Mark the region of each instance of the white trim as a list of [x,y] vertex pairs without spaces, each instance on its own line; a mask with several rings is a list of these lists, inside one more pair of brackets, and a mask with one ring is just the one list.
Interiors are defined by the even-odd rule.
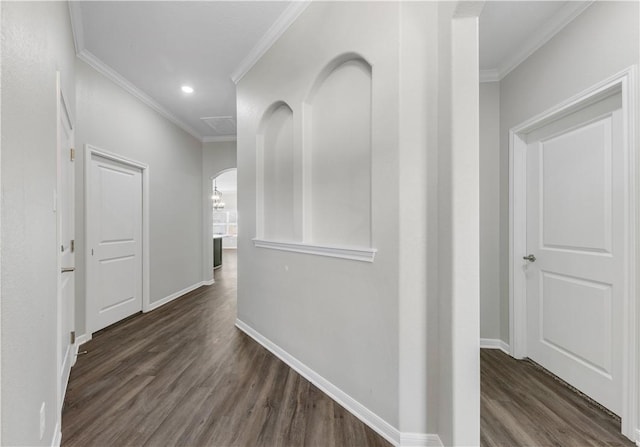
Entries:
[[521,268],[521,257],[526,254],[526,149],[525,134],[550,122],[582,108],[606,96],[614,90],[620,90],[622,97],[622,110],[624,125],[624,143],[628,170],[627,200],[628,214],[625,220],[628,237],[625,245],[630,250],[627,254],[627,267],[624,300],[624,313],[623,344],[627,349],[623,351],[623,401],[621,413],[622,425],[622,433],[631,439],[638,429],[638,410],[639,404],[638,367],[638,312],[640,308],[636,286],[637,264],[636,241],[639,223],[636,214],[636,153],[637,147],[635,133],[637,104],[635,87],[637,80],[635,65],[618,73],[519,125],[510,130],[509,151],[510,166],[509,191],[509,234],[510,240],[509,269],[510,342],[512,356],[519,358],[526,356],[526,279]]
[[486,70],[480,70],[479,75],[479,83],[499,82],[501,79],[500,75],[497,69],[488,69]]
[[236,327],[272,353],[290,367],[359,419],[391,443],[395,445],[399,445],[400,439],[400,432],[390,424],[354,399],[339,388],[261,334],[250,326],[239,319],[236,319]]
[[202,138],[202,142],[204,143],[217,142],[232,142],[237,141],[237,136],[235,135],[229,135],[225,136],[206,136]]
[[368,248],[338,247],[334,246],[323,246],[304,243],[272,241],[255,238],[253,240],[255,247],[294,252],[308,254],[346,259],[367,262],[373,262],[378,249]]
[[[96,147],[89,144],[85,144],[84,160],[85,164],[84,189],[85,237],[88,242],[88,226],[89,222],[88,215],[90,197],[87,193],[91,178],[91,162],[93,155],[95,155],[139,169],[142,177],[142,311],[144,312],[149,307],[150,293],[150,289],[149,218],[150,211],[149,208],[149,182],[150,170],[147,164]],[[89,286],[89,272],[91,257],[85,255],[85,273],[87,277],[86,285],[87,291],[86,295],[89,296],[88,290]],[[92,329],[89,325],[89,306],[85,304],[85,320],[87,327],[86,329],[89,333]]]
[[[67,106],[68,102],[62,88],[61,72],[56,70],[56,88],[57,96],[56,115],[57,119],[56,124],[56,200],[54,205],[56,214],[56,246],[60,246],[62,242],[62,221],[63,217],[59,205],[60,201],[58,193],[62,186],[63,163],[68,163],[69,149],[75,146],[74,139],[74,125],[72,116]],[[66,310],[62,304],[62,278],[61,269],[62,253],[57,251],[57,284],[56,301],[57,305],[56,340],[56,366],[57,370],[56,377],[56,409],[59,418],[61,418],[63,405],[74,360],[74,348],[72,344],[67,345],[68,335],[61,334],[62,316]],[[67,147],[61,147],[61,125],[64,121],[70,133]],[[71,173],[74,180],[73,188],[75,188],[75,167],[71,166]],[[72,190],[72,202],[71,207],[75,207],[75,189]],[[63,346],[68,346],[62,355]],[[75,330],[75,324],[73,324],[71,330]],[[73,262],[75,263],[75,256]]]
[[76,55],[82,60],[104,76],[126,91],[146,105],[148,106],[192,136],[202,142],[203,138],[196,130],[180,119],[130,82],[115,70],[106,64],[88,50],[83,49]]
[[213,281],[201,281],[199,282],[167,296],[159,300],[149,303],[146,309],[143,310],[144,313],[149,312],[154,310],[176,299],[181,297],[186,294],[200,287],[205,285],[209,285],[213,284]]
[[637,429],[636,432],[636,440],[635,442],[638,447],[640,447],[640,429]]
[[[501,80],[550,40],[559,32],[591,5],[594,1],[571,1],[567,3],[541,26],[534,35],[530,36],[518,50],[494,69],[480,71],[480,82],[493,82]],[[483,79],[483,72],[492,74],[491,78],[486,80]]]
[[[2,286],[1,273],[0,276],[0,384],[2,384],[2,345],[2,304]],[[0,445],[3,445],[2,440],[2,393],[0,389]],[[2,58],[0,55],[0,106],[2,103],[2,94],[1,90],[2,82]],[[2,249],[2,213],[2,206],[0,206],[0,252]],[[0,37],[2,34],[2,8],[0,5]],[[1,117],[2,113],[0,109],[0,135],[4,135],[2,132],[2,121]],[[0,185],[2,185],[2,177],[1,160],[0,163]],[[3,256],[0,255],[0,272],[4,271],[2,268],[2,260]],[[2,159],[1,152],[2,140],[0,137],[0,160]]]
[[440,438],[437,434],[411,433],[404,432],[400,434],[400,447],[442,447],[444,446]]
[[71,25],[75,49],[77,55],[84,49],[84,30],[82,18],[81,3],[80,1],[69,1],[68,4],[70,16]]
[[75,354],[77,357],[77,353],[79,349],[79,347],[91,340],[92,340],[92,335],[91,333],[87,333],[81,335],[76,338],[76,342],[75,347],[76,345],[76,350]]
[[71,25],[75,48],[76,55],[93,68],[132,95],[173,123],[203,143],[209,142],[226,141],[236,141],[236,136],[203,136],[187,123],[183,121],[148,95],[143,92],[115,70],[106,64],[91,52],[85,48],[84,39],[84,30],[82,18],[81,1],[68,1],[71,21]]
[[61,426],[59,421],[58,420],[54,429],[54,433],[51,444],[52,447],[59,447],[61,444],[62,439]]
[[230,77],[236,85],[255,64],[271,47],[282,35],[307,7],[311,2],[311,0],[300,0],[298,1],[292,1],[273,24],[265,33],[233,72]]
[[485,349],[498,349],[505,353],[505,354],[510,355],[510,348],[508,344],[502,340],[498,339],[492,339],[480,338],[480,348]]
[[257,331],[240,319],[236,319],[236,327],[261,345],[318,388],[329,397],[348,411],[395,446],[406,447],[440,447],[444,445],[437,434],[417,433],[402,433],[397,429],[332,383]]
[[203,286],[209,286],[214,284],[215,283],[215,279],[213,278],[209,280],[205,280],[201,282]]

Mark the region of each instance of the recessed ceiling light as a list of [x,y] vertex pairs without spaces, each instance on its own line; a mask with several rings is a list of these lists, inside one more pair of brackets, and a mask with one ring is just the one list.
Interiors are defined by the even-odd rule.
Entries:
[[191,86],[183,85],[181,88],[181,90],[185,93],[193,93],[194,91],[194,90]]

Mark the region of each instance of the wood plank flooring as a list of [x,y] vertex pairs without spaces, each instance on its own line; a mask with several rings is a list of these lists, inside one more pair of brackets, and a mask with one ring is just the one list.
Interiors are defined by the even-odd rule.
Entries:
[[[274,356],[234,327],[236,298],[235,252],[225,251],[224,265],[216,274],[216,283],[209,287],[202,287],[151,313],[137,315],[104,330],[81,348],[89,353],[80,357],[72,371],[63,413],[62,446],[296,446],[389,447],[387,442]],[[634,446],[620,434],[618,422],[527,362],[515,360],[497,350],[481,350],[481,446],[486,447],[548,446],[576,447],[603,446]]]
[[619,422],[608,414],[527,361],[516,360],[498,350],[482,349],[481,354],[481,446],[487,447],[549,446],[570,447],[590,447],[615,446],[634,447],[633,443],[621,435]]
[[202,287],[148,314],[139,314],[102,331],[81,348],[89,353],[80,357],[72,371],[63,411],[62,446],[323,446],[390,446],[390,444],[262,347],[235,328],[236,283],[235,252],[226,250],[223,268],[216,271],[216,284]]

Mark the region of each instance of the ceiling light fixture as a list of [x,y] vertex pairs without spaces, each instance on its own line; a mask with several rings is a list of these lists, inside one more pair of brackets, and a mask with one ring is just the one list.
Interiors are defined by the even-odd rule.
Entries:
[[224,208],[225,204],[222,198],[222,194],[217,188],[217,183],[215,179],[214,180],[214,189],[212,197],[213,202],[213,206],[215,210],[219,210]]
[[189,94],[194,92],[194,90],[191,86],[183,85],[181,88],[181,89],[184,93],[188,93]]

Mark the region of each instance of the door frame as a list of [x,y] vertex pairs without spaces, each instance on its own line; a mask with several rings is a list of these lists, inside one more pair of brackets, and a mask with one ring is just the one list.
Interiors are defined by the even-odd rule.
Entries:
[[[71,348],[67,355],[71,358],[63,358],[61,351],[63,341],[61,333],[63,307],[62,302],[62,273],[61,254],[57,248],[62,244],[61,237],[61,229],[62,217],[60,211],[60,197],[62,182],[62,166],[63,160],[70,156],[69,152],[72,148],[65,148],[61,147],[60,123],[62,119],[66,120],[71,131],[75,130],[74,120],[68,105],[67,98],[62,88],[62,77],[61,72],[57,70],[56,75],[56,191],[54,202],[56,217],[56,263],[57,267],[56,314],[56,392],[57,399],[56,410],[60,417],[63,404],[69,377],[62,377],[62,371],[66,362],[70,362],[69,369],[74,365],[77,343],[72,344]],[[72,284],[75,289],[75,276]],[[72,325],[75,331],[75,320]],[[73,193],[75,203],[75,187]],[[62,386],[63,379],[67,382]]]
[[[109,151],[104,150],[90,144],[85,144],[84,162],[85,160],[84,207],[85,237],[86,252],[85,255],[85,270],[86,274],[85,297],[90,296],[90,289],[89,272],[91,268],[91,258],[89,252],[89,237],[90,233],[89,224],[90,195],[88,194],[92,179],[92,173],[91,164],[93,156],[98,156],[140,170],[142,177],[142,287],[142,311],[147,313],[150,309],[149,240],[149,165]],[[92,329],[89,325],[89,306],[85,301],[85,318],[87,333],[91,335]]]
[[551,122],[585,107],[609,95],[620,92],[622,97],[623,141],[626,165],[628,169],[626,183],[625,245],[628,249],[625,262],[626,268],[625,289],[623,295],[624,323],[623,332],[623,380],[622,433],[631,439],[640,441],[638,426],[639,389],[638,384],[638,360],[639,356],[638,327],[640,304],[640,294],[637,289],[637,257],[636,238],[639,233],[636,199],[640,194],[636,180],[640,158],[636,153],[637,143],[635,136],[637,106],[636,93],[636,66],[632,66],[597,84],[521,124],[510,129],[509,134],[509,326],[510,355],[516,358],[527,357],[526,298],[526,279],[522,264],[522,257],[526,255],[526,224],[527,220],[526,189],[527,179],[526,134]]

